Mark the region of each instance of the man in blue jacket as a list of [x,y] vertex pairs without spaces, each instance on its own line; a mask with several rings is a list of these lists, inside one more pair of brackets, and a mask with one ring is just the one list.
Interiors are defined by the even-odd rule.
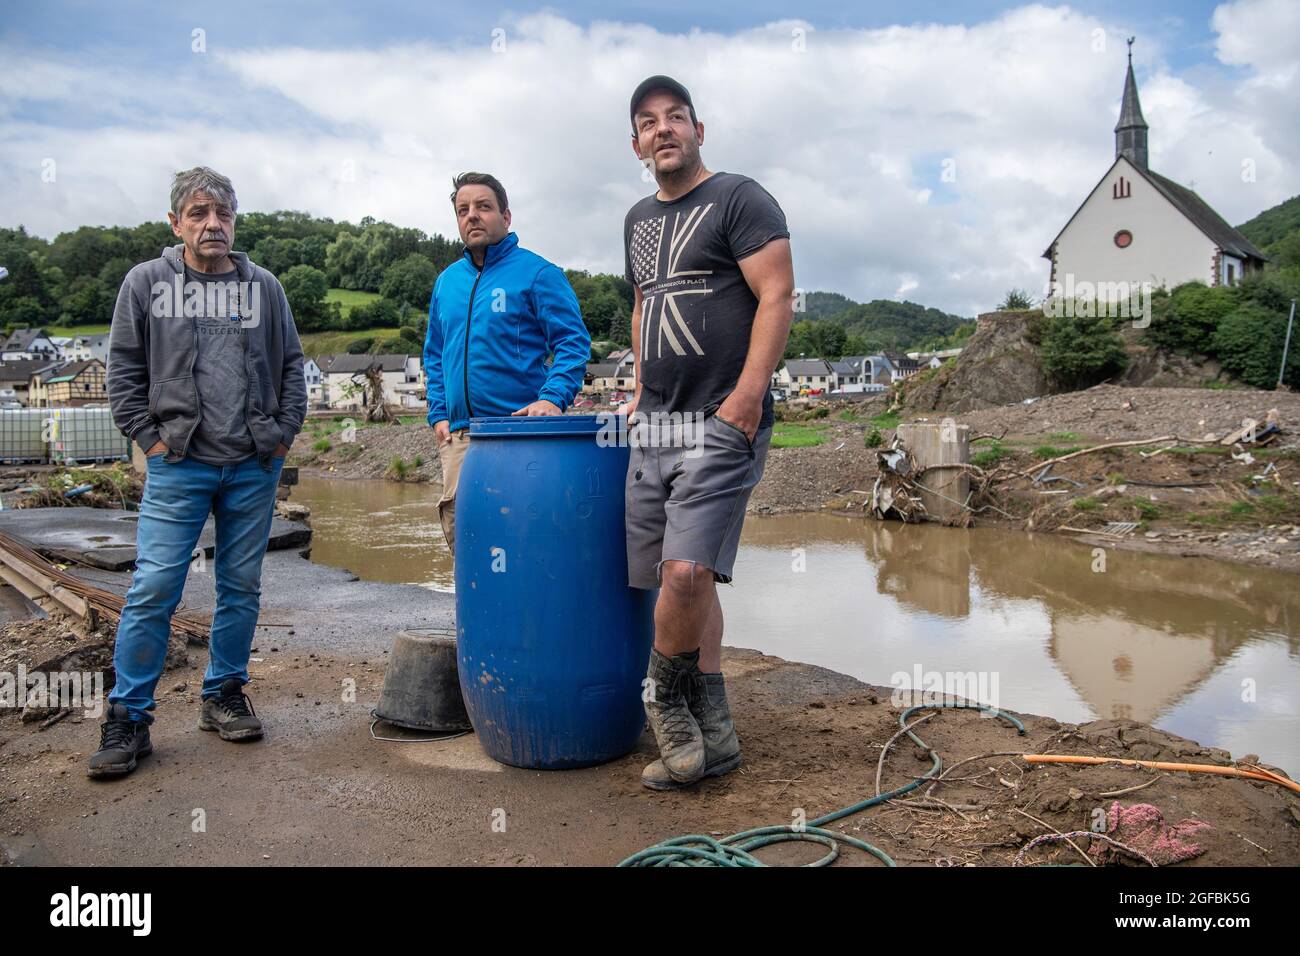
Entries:
[[441,272],[433,289],[424,354],[429,421],[438,436],[444,490],[437,506],[446,539],[454,555],[456,489],[460,469],[469,440],[468,428],[470,417],[562,414],[581,387],[590,353],[590,337],[583,321],[576,296],[561,268],[519,246],[516,234],[510,231],[511,216],[505,189],[493,175],[469,171],[454,178],[451,198],[464,248],[463,258]]

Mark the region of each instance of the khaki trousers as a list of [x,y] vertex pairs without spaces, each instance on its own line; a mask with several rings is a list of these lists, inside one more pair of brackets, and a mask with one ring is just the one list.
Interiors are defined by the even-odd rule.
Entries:
[[469,442],[469,433],[467,428],[451,433],[451,442],[439,445],[438,449],[443,475],[443,491],[438,503],[439,517],[449,549],[455,555],[455,499],[460,471]]

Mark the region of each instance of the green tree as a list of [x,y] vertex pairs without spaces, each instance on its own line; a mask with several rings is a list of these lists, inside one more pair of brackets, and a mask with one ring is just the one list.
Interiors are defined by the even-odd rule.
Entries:
[[325,274],[319,270],[307,265],[295,265],[288,269],[280,278],[297,326],[300,331],[317,331],[329,327],[331,314],[326,302],[328,287]]
[[301,242],[294,238],[280,238],[269,236],[259,241],[250,254],[253,261],[277,276],[282,276],[291,268],[302,263],[302,251]]
[[46,311],[45,307],[33,297],[27,296],[14,299],[8,302],[0,316],[3,320],[7,330],[37,327],[43,324]]
[[70,285],[60,304],[60,325],[80,325],[103,324],[111,322],[113,308],[116,300],[117,288],[110,290],[100,279],[89,276],[79,276]]
[[329,286],[352,290],[362,289],[366,276],[366,249],[358,237],[349,233],[340,233],[326,249],[326,267],[325,272]]
[[97,276],[110,260],[126,254],[127,246],[122,237],[107,229],[99,227],[83,226],[74,231],[59,234],[50,245],[48,254],[49,264],[60,268],[69,280],[82,276]]
[[118,257],[107,262],[98,274],[98,278],[115,296],[122,285],[126,275],[136,263],[126,257]]
[[365,304],[352,308],[347,320],[347,327],[351,330],[358,330],[376,328],[396,328],[401,325],[402,309],[399,304],[389,299],[381,297]]
[[1220,322],[1237,307],[1239,294],[1233,287],[1211,287],[1198,282],[1191,282],[1178,286],[1166,295],[1157,294],[1152,297],[1152,322],[1146,333],[1147,337],[1164,348],[1183,353],[1209,354],[1213,348],[1212,340]]
[[1128,361],[1123,342],[1113,328],[1111,320],[1105,317],[1082,317],[1054,316],[1047,320],[1043,335],[1041,354],[1044,371],[1061,389],[1074,390],[1089,387],[1125,370]]
[[379,287],[380,295],[397,303],[404,309],[428,309],[434,283],[438,275],[432,264],[421,253],[411,253],[387,268]]
[[[1257,302],[1247,302],[1224,318],[1214,335],[1213,347],[1215,353],[1227,371],[1256,388],[1269,389],[1275,386],[1280,368],[1288,318],[1286,313],[1270,309]],[[1292,387],[1300,386],[1300,349],[1293,334],[1292,346],[1289,352],[1284,383]]]
[[1007,292],[1000,304],[996,307],[998,311],[1021,311],[1030,309],[1034,307],[1033,297],[1028,291],[1017,288],[1013,288]]
[[323,271],[326,267],[326,251],[330,241],[327,237],[320,235],[311,235],[302,240],[300,249],[301,253],[300,262],[304,264]]

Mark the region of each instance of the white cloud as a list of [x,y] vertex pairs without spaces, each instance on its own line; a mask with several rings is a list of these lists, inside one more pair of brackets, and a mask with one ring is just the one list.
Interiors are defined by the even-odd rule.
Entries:
[[[507,25],[505,51],[421,42],[380,50],[258,49],[208,55],[202,78],[176,77],[168,114],[68,128],[13,120],[23,104],[86,88],[96,72],[10,50],[55,79],[42,86],[1,86],[0,181],[8,181],[0,219],[45,234],[90,222],[133,222],[156,216],[164,204],[169,172],[203,161],[233,176],[244,208],[296,208],[353,221],[366,214],[447,234],[455,231],[447,196],[451,175],[467,168],[488,168],[506,182],[522,242],[566,266],[622,271],[621,226],[627,207],[652,190],[630,150],[626,100],[636,82],[649,73],[669,72],[690,86],[706,130],[705,157],[710,167],[751,174],[779,199],[791,223],[798,284],[864,298],[902,296],[969,315],[989,308],[1012,286],[1040,289],[1048,272],[1040,254],[1109,164],[1124,66],[1123,31],[1069,8],[1027,6],[971,26],[922,25],[865,31],[814,30],[792,20],[738,33],[664,34],[646,26],[603,22],[584,29],[554,16],[531,16]],[[1145,38],[1138,48],[1143,105],[1151,129],[1152,167],[1194,187],[1234,223],[1300,190],[1293,158],[1294,121],[1282,122],[1277,101],[1288,97],[1287,53],[1269,27],[1263,2],[1243,2],[1215,20],[1221,60],[1246,74],[1234,85],[1210,76],[1176,77],[1161,66],[1159,46]],[[228,112],[210,110],[214,70],[223,72]],[[38,164],[45,155],[60,159],[58,183],[41,184]],[[1241,183],[1241,157],[1255,159],[1258,182]],[[1092,49],[1097,29],[1108,30],[1105,50]],[[137,82],[148,91],[157,81],[142,67]],[[186,110],[192,92],[206,109]],[[956,180],[940,181],[945,159]],[[806,27],[804,53],[792,40]]]

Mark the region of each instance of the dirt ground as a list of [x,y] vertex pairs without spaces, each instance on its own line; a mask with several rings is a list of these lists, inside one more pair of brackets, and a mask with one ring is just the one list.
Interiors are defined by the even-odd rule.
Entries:
[[[0,854],[5,864],[251,865],[342,864],[608,865],[670,836],[699,832],[719,837],[755,826],[813,818],[873,794],[880,749],[900,728],[888,692],[830,672],[739,649],[726,652],[723,666],[746,758],[741,771],[676,793],[652,793],[639,786],[639,770],[654,754],[648,733],[628,757],[585,771],[538,772],[500,766],[483,755],[472,735],[441,743],[385,743],[370,739],[368,713],[382,686],[384,651],[363,656],[293,651],[286,645],[257,665],[249,692],[269,729],[264,741],[236,746],[195,728],[202,660],[164,676],[154,731],[155,753],[126,779],[101,783],[84,777],[84,761],[98,740],[94,722],[73,717],[43,731],[10,717],[0,722]],[[1032,766],[1015,757],[991,756],[964,764],[932,794],[946,805],[914,799],[886,803],[830,826],[882,848],[901,865],[1010,865],[1023,845],[1040,834],[1090,829],[1094,811],[1114,802],[1103,793],[1150,783],[1121,802],[1153,804],[1171,825],[1190,818],[1211,824],[1194,838],[1205,852],[1180,866],[1292,866],[1300,863],[1300,799],[1278,786],[1232,779],[1118,767]],[[1005,751],[1097,754],[1190,762],[1230,762],[1228,755],[1129,721],[1096,721],[1079,727],[1021,714],[1028,733],[969,711],[943,710],[916,731],[950,766],[966,758]],[[931,761],[902,737],[889,750],[881,785],[887,791],[930,769]],[[1068,844],[1052,843],[1030,851],[1024,863],[1088,863]],[[788,845],[759,852],[770,863],[805,863],[821,854],[809,845]],[[338,689],[348,677],[356,681],[357,702],[340,704]],[[880,865],[863,854],[846,849],[841,864]]]

